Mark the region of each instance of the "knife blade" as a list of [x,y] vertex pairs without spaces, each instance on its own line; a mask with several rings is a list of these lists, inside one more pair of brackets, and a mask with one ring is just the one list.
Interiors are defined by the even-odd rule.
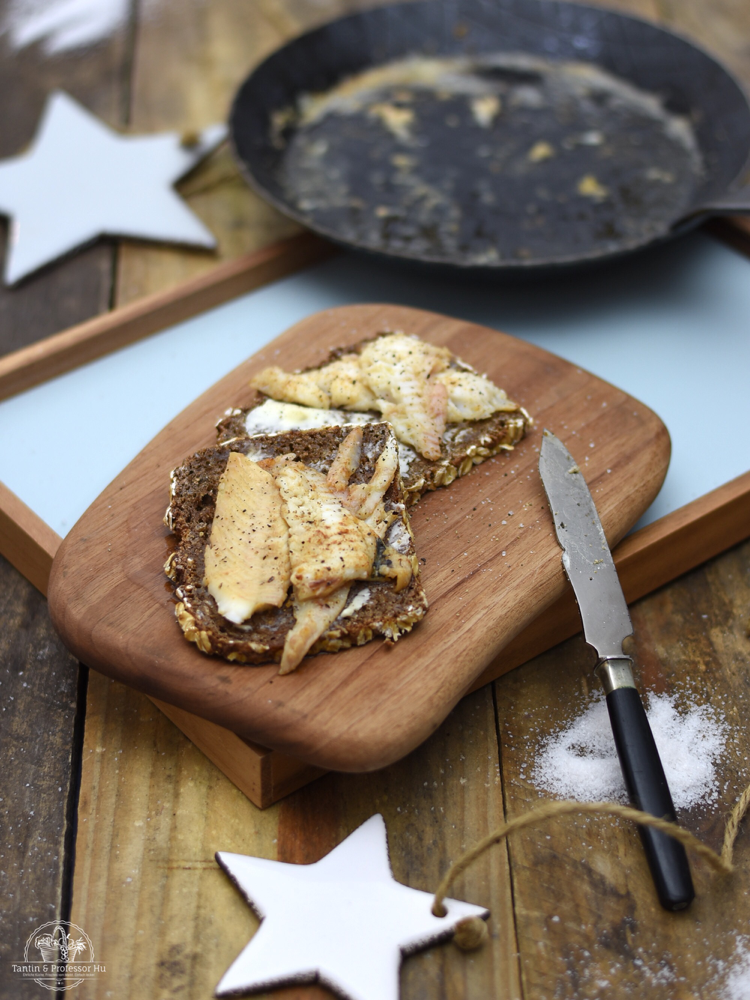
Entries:
[[[597,653],[595,672],[603,684],[617,752],[631,803],[643,811],[677,822],[669,788],[643,705],[634,684],[631,658],[623,652],[623,642],[633,631],[627,605],[596,507],[581,469],[559,439],[545,428],[540,454],[539,469],[549,503],[557,538],[563,551],[562,563],[575,594],[581,616],[586,641]],[[660,902],[666,910],[679,910],[688,907],[695,894],[685,849],[673,838],[651,828],[640,826],[639,831]]]

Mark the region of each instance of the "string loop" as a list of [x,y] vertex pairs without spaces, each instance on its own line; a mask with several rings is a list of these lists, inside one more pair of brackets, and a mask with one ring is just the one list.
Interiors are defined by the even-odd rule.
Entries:
[[438,887],[433,901],[432,912],[437,918],[448,914],[443,902],[452,884],[476,859],[492,846],[500,842],[511,833],[524,828],[538,825],[553,818],[574,813],[597,814],[616,816],[634,821],[639,824],[652,827],[675,838],[687,848],[704,859],[719,874],[730,874],[733,870],[732,860],[734,845],[741,821],[750,805],[750,786],[747,787],[736,804],[727,822],[721,856],[709,848],[690,832],[674,823],[654,816],[632,807],[609,803],[585,803],[569,800],[546,803],[510,820],[482,840],[451,865]]

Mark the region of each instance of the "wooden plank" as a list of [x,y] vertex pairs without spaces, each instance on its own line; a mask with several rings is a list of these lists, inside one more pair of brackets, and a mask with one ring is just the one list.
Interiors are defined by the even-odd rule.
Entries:
[[[385,815],[395,878],[419,889],[433,890],[449,862],[457,857],[466,843],[503,821],[503,809],[492,696],[489,688],[465,700],[424,746],[402,762],[372,775],[328,775],[261,814],[141,695],[93,673],[83,768],[72,920],[88,930],[108,971],[87,988],[87,1000],[116,996],[160,997],[177,993],[186,1000],[207,1000],[224,971],[250,938],[258,922],[212,858],[216,850],[235,851],[299,864],[317,860],[376,811]],[[520,992],[507,853],[502,849],[487,856],[455,888],[456,895],[492,909],[491,942],[474,956],[447,945],[407,959],[401,977],[402,1000],[434,997],[443,1000],[486,997],[516,1000]],[[272,994],[286,1000],[330,996],[325,990],[301,987]]]
[[658,5],[657,0],[597,0],[595,6],[613,10],[632,16],[644,18],[653,21],[658,20]]
[[302,234],[223,264],[175,289],[159,293],[64,331],[0,359],[0,399],[10,396],[189,318],[199,313],[278,279],[316,261],[323,260],[336,251],[331,245],[311,234]]
[[[47,921],[69,918],[78,768],[81,740],[78,724],[83,707],[85,674],[61,643],[50,622],[44,598],[5,560],[0,558],[0,693],[2,697],[2,724],[0,728],[0,810],[3,832],[0,869],[1,995],[26,1000],[39,997],[41,986],[14,973],[9,963],[23,961],[25,945],[35,929]],[[10,0],[0,0],[1,47],[0,70],[0,160],[19,154],[33,138],[48,92],[61,86],[110,125],[122,124],[123,69],[128,59],[127,31],[121,30],[82,57],[80,50],[47,57],[39,44],[16,51],[6,30],[22,9]],[[109,308],[114,252],[112,245],[103,243],[47,268],[11,290],[0,284],[0,356],[14,351]],[[27,518],[29,513],[18,500],[0,487],[0,545],[40,589],[48,574],[54,535],[47,526]],[[0,220],[0,272],[4,270],[8,224]]]
[[739,79],[746,92],[750,92],[750,64],[747,58],[747,40],[750,35],[750,8],[739,0],[724,0],[708,8],[706,0],[682,0],[678,3],[671,0],[658,0],[658,18],[664,26],[686,35],[715,56]]
[[218,979],[216,967],[230,964],[258,923],[212,860],[216,849],[249,850],[261,856],[274,857],[277,820],[273,810],[261,814],[154,705],[141,695],[92,672],[89,688],[78,816],[72,921],[85,928],[95,944],[98,960],[105,964],[108,972],[85,986],[88,1000],[115,996],[154,998],[174,995],[209,998]]
[[[744,827],[737,845],[737,874],[720,879],[692,861],[698,897],[683,915],[668,914],[659,907],[635,826],[620,821],[579,816],[562,818],[514,836],[510,844],[516,918],[526,997],[554,996],[564,1000],[593,1000],[604,995],[667,999],[723,996],[726,975],[736,962],[734,950],[750,919],[750,903],[745,890],[750,867],[747,833]],[[746,662],[748,641],[745,629],[750,593],[748,541],[631,607],[635,632],[634,655],[641,690],[674,696],[681,710],[708,705],[727,723],[727,741],[717,756],[716,801],[677,811],[679,821],[717,851],[721,848],[725,818],[747,782],[746,677],[738,665]],[[533,767],[543,741],[582,714],[595,683],[590,652],[578,637],[544,655],[495,683],[508,814],[517,815],[534,806],[545,793],[534,783]]]
[[243,739],[227,729],[157,699],[150,699],[257,807],[265,808],[325,773],[322,769],[311,767],[296,759]]
[[[263,809],[323,773],[297,760],[244,740],[235,734],[206,720],[154,699],[155,703],[250,800]],[[5,556],[42,594],[46,595],[51,565],[61,541],[60,537],[0,482],[0,555]]]
[[[185,640],[175,623],[163,576],[166,541],[163,516],[170,471],[196,449],[215,441],[215,419],[229,405],[245,405],[252,393],[248,379],[270,359],[288,369],[320,363],[334,344],[353,343],[391,327],[458,351],[466,362],[480,366],[514,398],[532,407],[539,426],[561,427],[588,476],[606,531],[616,541],[648,506],[661,486],[668,462],[669,436],[658,417],[629,395],[538,347],[486,328],[415,309],[392,306],[354,306],[325,311],[301,321],[215,385],[166,427],[100,496],[64,540],[53,565],[49,594],[52,617],[68,645],[88,664],[151,695],[316,766],[344,770],[370,770],[402,757],[430,734],[500,648],[563,592],[565,583],[537,468],[540,430],[533,431],[512,453],[498,456],[445,490],[431,493],[411,510],[431,610],[422,623],[392,650],[379,641],[309,661],[280,681],[275,664],[247,668],[205,656]],[[444,654],[435,662],[435,647]]]
[[[432,891],[449,864],[468,846],[500,824],[504,817],[494,709],[490,688],[464,699],[423,746],[403,760],[382,771],[366,775],[331,774],[283,801],[278,813],[278,860],[304,863],[316,860],[376,811],[382,813],[386,821],[394,877],[417,888]],[[489,907],[491,941],[480,953],[460,953],[454,946],[434,949],[406,960],[401,977],[402,999],[433,997],[442,1000],[491,997],[500,1000],[520,995],[510,881],[505,848],[486,856],[455,885],[451,895]]]
[[[750,35],[750,6],[740,0],[725,0],[711,7],[708,15],[706,0],[680,0],[679,4],[670,0],[656,0],[654,18],[665,26],[688,36],[698,45],[706,49],[737,77],[746,95],[750,92],[750,62],[747,57],[747,40]],[[728,217],[710,221],[707,225],[709,231],[745,255],[750,257],[750,219],[742,217]],[[749,183],[746,176],[743,183]]]
[[52,561],[61,541],[61,537],[0,481],[0,553],[28,579],[42,594],[46,595]]
[[25,981],[11,970],[11,962],[22,962],[27,941],[35,929],[47,921],[66,917],[68,884],[64,861],[70,846],[76,805],[70,796],[78,750],[76,732],[78,666],[53,630],[43,597],[4,559],[0,559],[0,688],[2,715],[0,734],[2,844],[0,870],[0,959],[3,969],[0,994],[24,1000],[39,996],[40,987],[34,981]]

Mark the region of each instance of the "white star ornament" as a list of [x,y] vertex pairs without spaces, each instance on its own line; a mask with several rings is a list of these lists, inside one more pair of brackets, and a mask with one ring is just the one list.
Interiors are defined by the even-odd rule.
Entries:
[[258,931],[222,978],[215,991],[218,997],[287,985],[317,982],[352,1000],[398,1000],[401,957],[451,936],[460,919],[489,916],[485,908],[446,898],[447,917],[437,918],[431,912],[433,894],[409,888],[395,881],[390,870],[384,819],[377,813],[320,861],[310,865],[298,865],[221,852],[215,857],[262,919]]
[[176,133],[141,136],[120,136],[63,92],[57,91],[49,96],[36,136],[28,152],[0,162],[0,213],[12,218],[4,280],[12,285],[44,265],[102,236],[134,238],[213,248],[217,241],[203,223],[189,210],[172,186],[225,138],[226,126],[217,125],[203,131],[196,146],[185,147]]

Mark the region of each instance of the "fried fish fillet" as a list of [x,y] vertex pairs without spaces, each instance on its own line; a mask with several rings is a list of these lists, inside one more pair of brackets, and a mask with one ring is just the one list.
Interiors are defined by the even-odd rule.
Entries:
[[261,394],[248,410],[229,410],[217,425],[219,441],[224,443],[243,436],[286,431],[296,427],[356,425],[387,419],[393,427],[398,441],[400,470],[409,504],[429,490],[444,486],[502,450],[510,450],[522,439],[532,418],[502,390],[443,348],[404,334],[388,333],[332,353],[328,361],[318,368],[290,374],[275,366],[259,373],[251,383]]
[[[233,662],[252,664],[280,661],[285,672],[294,668],[308,652],[332,651],[364,643],[380,634],[392,642],[419,622],[427,608],[398,469],[396,441],[387,423],[371,423],[359,429],[337,428],[246,438],[197,452],[173,473],[170,505],[166,517],[177,543],[164,568],[175,586],[176,617],[186,637],[205,653],[222,656]],[[206,580],[206,558],[213,548],[213,532],[222,478],[229,464],[250,460],[277,485],[289,539],[289,586],[281,607],[259,608],[239,623],[222,614]],[[273,545],[267,528],[265,541],[253,543],[258,553]]]

